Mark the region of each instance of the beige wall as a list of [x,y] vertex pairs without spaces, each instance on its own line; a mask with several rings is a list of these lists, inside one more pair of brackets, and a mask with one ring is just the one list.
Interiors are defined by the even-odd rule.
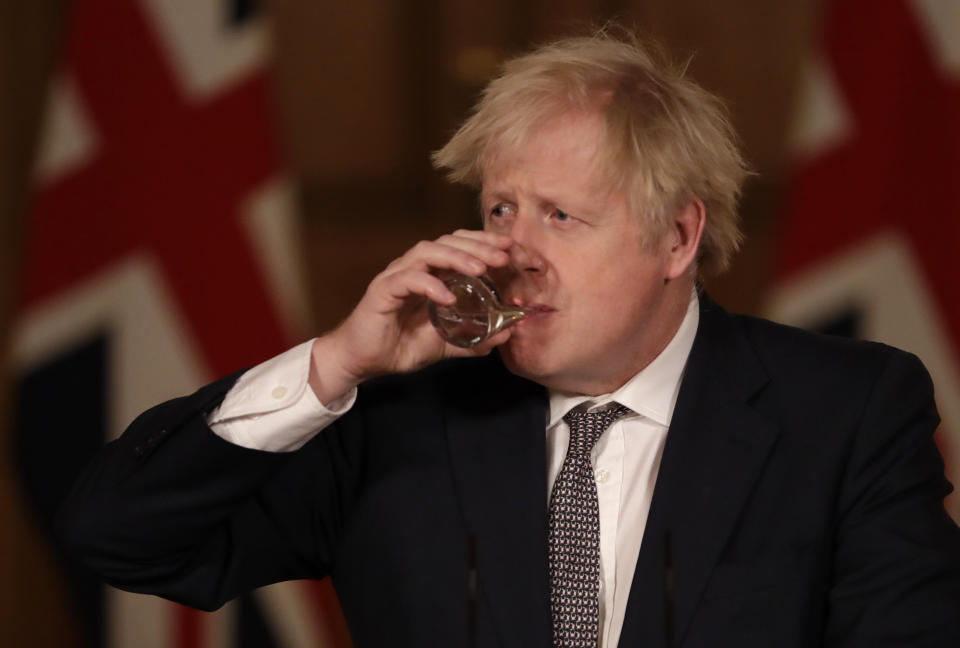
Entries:
[[[798,62],[811,36],[816,0],[744,0],[734,3],[686,0],[611,1],[563,0],[489,0],[481,4],[468,0],[357,0],[350,3],[273,0],[278,62],[277,95],[280,100],[286,149],[301,187],[309,270],[318,329],[331,326],[345,315],[373,274],[412,242],[472,222],[472,200],[467,192],[449,187],[430,169],[427,154],[450,133],[499,59],[528,45],[617,16],[660,38],[678,57],[693,54],[691,74],[727,99],[757,175],[748,186],[743,211],[749,241],[731,274],[710,284],[711,290],[733,309],[753,311],[770,261],[768,241],[773,232],[785,165],[784,142]],[[26,200],[26,182],[41,101],[64,2],[1,1],[0,6],[0,339],[8,340]],[[0,633],[4,646],[71,647],[71,623],[48,556],[19,504],[12,468],[4,452],[0,458]],[[6,436],[9,405],[7,373],[0,373],[0,427]]]

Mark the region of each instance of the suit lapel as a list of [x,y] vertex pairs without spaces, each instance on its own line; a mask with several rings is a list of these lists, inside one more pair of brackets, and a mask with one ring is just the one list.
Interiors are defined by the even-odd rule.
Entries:
[[[620,645],[666,645],[666,626],[671,624],[673,642],[679,644],[692,618],[711,573],[777,437],[776,426],[751,409],[749,401],[766,382],[766,376],[749,347],[731,325],[728,315],[703,295],[699,330],[687,366],[667,440],[629,598]],[[672,586],[664,584],[669,570]]]
[[496,361],[495,371],[475,373],[478,385],[460,387],[446,399],[446,422],[449,448],[455,483],[468,533],[474,536],[480,597],[491,612],[502,645],[522,647],[548,646],[551,637],[546,548],[546,469],[545,426],[548,408],[545,389],[511,375]]

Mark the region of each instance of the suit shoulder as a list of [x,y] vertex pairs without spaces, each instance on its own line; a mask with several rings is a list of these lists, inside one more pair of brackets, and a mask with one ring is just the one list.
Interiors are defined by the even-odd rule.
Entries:
[[830,376],[840,377],[846,381],[859,380],[872,384],[874,378],[888,367],[897,368],[910,373],[927,374],[923,365],[914,354],[879,342],[859,340],[824,334],[747,315],[730,315],[731,321],[749,343],[768,372],[773,375],[786,374],[794,376],[815,375],[822,376],[826,384],[830,383]]
[[796,437],[824,444],[841,443],[874,424],[878,416],[888,423],[901,418],[922,415],[924,420],[936,421],[933,384],[927,371],[915,355],[878,342],[862,341],[821,334],[749,316],[731,315],[729,320],[766,375],[765,388],[755,397],[755,406],[779,422],[782,431],[793,431]]

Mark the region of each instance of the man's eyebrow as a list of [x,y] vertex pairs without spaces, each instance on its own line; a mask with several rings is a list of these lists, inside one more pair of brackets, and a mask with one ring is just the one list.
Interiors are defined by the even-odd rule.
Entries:
[[490,190],[486,189],[481,189],[480,196],[481,200],[508,201],[511,199],[509,192],[501,189],[494,189]]

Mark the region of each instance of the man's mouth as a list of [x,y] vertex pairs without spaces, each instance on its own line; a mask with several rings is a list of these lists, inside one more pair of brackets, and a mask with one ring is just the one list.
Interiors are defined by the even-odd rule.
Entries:
[[527,300],[520,297],[513,297],[507,301],[510,305],[522,308],[528,311],[527,316],[520,322],[529,321],[535,321],[541,319],[557,311],[550,305],[531,300]]

